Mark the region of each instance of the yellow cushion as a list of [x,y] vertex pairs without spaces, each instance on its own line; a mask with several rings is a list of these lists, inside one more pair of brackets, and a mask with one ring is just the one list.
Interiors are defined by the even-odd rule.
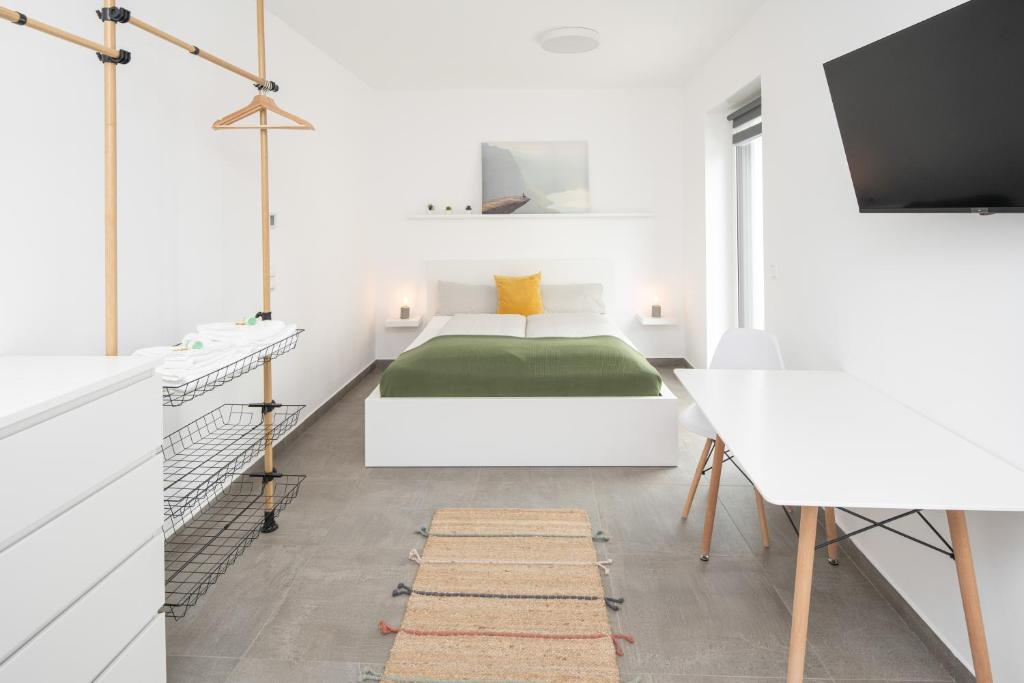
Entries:
[[539,272],[533,275],[521,277],[509,276],[494,276],[498,297],[498,314],[506,314],[534,315],[544,313],[540,287],[541,283],[541,273]]

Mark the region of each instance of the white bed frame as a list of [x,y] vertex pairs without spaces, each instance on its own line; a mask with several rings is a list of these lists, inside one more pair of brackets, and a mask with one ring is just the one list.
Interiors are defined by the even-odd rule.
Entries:
[[[372,467],[511,466],[676,466],[678,462],[678,410],[676,397],[664,385],[660,397],[592,397],[382,398],[379,385],[365,401],[365,466]],[[614,276],[606,261],[539,261],[524,262],[447,261],[427,263],[428,316],[436,309],[436,281],[447,280],[469,283],[488,283],[494,273],[517,275],[542,270],[547,284],[601,282],[608,296]]]

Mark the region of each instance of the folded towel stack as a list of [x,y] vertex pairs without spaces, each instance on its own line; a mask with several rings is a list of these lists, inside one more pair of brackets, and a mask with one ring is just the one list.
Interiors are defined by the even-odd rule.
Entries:
[[196,332],[187,334],[180,343],[174,346],[141,348],[132,355],[161,359],[161,365],[155,370],[165,385],[176,386],[217,372],[219,367],[225,374],[231,371],[230,365],[239,360],[288,337],[296,333],[296,327],[277,320],[269,320],[252,324],[230,323],[211,323],[199,325]]
[[276,319],[243,325],[232,323],[213,323],[201,324],[197,328],[200,337],[209,339],[216,342],[229,344],[239,347],[250,347],[254,350],[290,335],[295,332],[295,325],[289,325]]

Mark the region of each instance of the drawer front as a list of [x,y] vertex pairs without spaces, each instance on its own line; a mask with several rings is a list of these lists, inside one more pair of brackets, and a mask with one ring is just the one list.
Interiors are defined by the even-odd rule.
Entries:
[[165,617],[161,614],[156,616],[125,650],[119,655],[97,679],[97,683],[166,683]]
[[0,683],[24,683],[28,681],[45,681],[49,683],[78,683],[95,679],[156,615],[163,602],[163,535],[154,538],[0,666]]
[[[0,662],[5,659],[128,558],[160,529],[162,521],[162,456],[157,455],[0,553],[0,575],[3,579],[0,598]],[[17,587],[32,587],[18,591]]]
[[7,481],[18,483],[5,489],[4,514],[0,516],[0,549],[3,549],[140,461],[160,446],[162,425],[160,381],[153,377],[127,387],[0,440],[0,468]]

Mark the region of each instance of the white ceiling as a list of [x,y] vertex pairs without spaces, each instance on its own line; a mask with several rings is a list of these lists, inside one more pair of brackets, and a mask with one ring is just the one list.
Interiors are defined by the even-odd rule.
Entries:
[[[742,24],[764,0],[275,0],[271,5],[273,12],[371,86],[383,89],[462,89],[637,88],[678,86]],[[548,54],[539,47],[537,37],[547,29],[565,25],[590,27],[600,32],[602,44],[597,51],[575,55]]]

